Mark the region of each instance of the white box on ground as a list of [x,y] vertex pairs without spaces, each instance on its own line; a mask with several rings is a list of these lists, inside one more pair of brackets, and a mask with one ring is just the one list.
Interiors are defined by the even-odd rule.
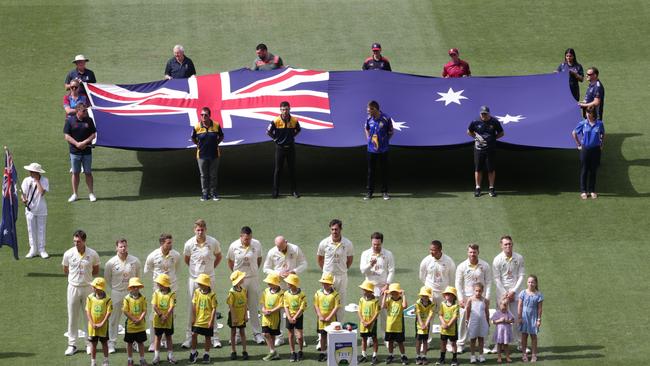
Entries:
[[327,357],[327,366],[357,366],[357,329],[351,331],[343,330],[335,331],[337,330],[328,331],[327,340],[328,344]]

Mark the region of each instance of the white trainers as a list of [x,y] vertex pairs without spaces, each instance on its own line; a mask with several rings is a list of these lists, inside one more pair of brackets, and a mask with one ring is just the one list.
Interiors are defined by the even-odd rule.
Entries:
[[34,250],[33,249],[29,249],[31,250],[26,254],[25,258],[33,258],[36,254]]
[[149,345],[148,350],[148,352],[154,352],[155,348],[155,346],[153,342]]
[[89,198],[90,202],[95,202],[97,199],[95,195],[93,194],[95,193],[89,193]]
[[77,350],[76,346],[73,346],[69,345],[66,350],[64,354],[66,356],[70,356],[74,355],[77,351]]
[[478,360],[480,363],[484,363],[486,362],[486,358],[485,358],[484,354],[480,354]]
[[217,338],[213,338],[212,340],[212,344],[213,348],[222,348],[222,345],[219,339]]
[[86,347],[86,352],[89,356],[91,353],[91,347],[92,346],[88,345]]
[[470,358],[470,363],[473,364],[477,362],[477,360],[475,356],[473,355],[471,355]]
[[260,333],[254,335],[255,343],[260,344],[260,345],[265,343],[264,337]]
[[45,259],[49,258],[49,254],[44,250],[40,252],[40,257],[44,259]]
[[68,202],[72,202],[76,201],[78,197],[77,198],[77,194],[74,193],[68,198]]
[[278,347],[284,344],[285,342],[284,337],[280,336],[276,337],[274,345],[276,346],[274,347]]
[[188,340],[184,341],[181,345],[182,348],[185,349],[189,349],[191,346],[191,340]]
[[114,354],[116,351],[115,345],[111,343],[109,343],[108,346],[108,353],[110,354]]

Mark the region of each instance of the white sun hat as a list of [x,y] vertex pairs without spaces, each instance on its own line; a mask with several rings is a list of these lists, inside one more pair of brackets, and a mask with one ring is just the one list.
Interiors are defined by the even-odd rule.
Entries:
[[32,163],[24,167],[25,170],[40,173],[45,173],[45,170],[43,170],[41,165],[35,162],[32,162]]

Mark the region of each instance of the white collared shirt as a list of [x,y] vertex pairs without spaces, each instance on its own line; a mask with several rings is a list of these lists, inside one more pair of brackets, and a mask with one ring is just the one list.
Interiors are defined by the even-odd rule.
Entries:
[[465,260],[457,267],[455,283],[458,294],[458,301],[462,300],[466,297],[471,297],[473,294],[473,285],[479,282],[484,285],[484,290],[483,294],[486,299],[490,298],[492,278],[491,268],[487,262],[479,258],[478,262],[475,266],[470,264],[469,259]]
[[330,235],[322,240],[318,246],[317,255],[324,257],[323,273],[331,273],[335,275],[346,274],[348,270],[347,263],[347,258],[354,255],[353,245],[351,241],[344,237],[341,237],[340,243],[334,243]]
[[512,255],[509,259],[502,251],[494,258],[492,268],[496,287],[499,293],[503,293],[511,291],[517,292],[524,282],[525,271],[524,258],[519,254],[512,251]]
[[275,246],[268,251],[264,264],[263,271],[264,273],[268,274],[276,272],[279,273],[283,271],[294,272],[298,274],[306,270],[307,266],[307,261],[300,247],[294,244],[287,243],[286,253],[283,253]]
[[62,265],[68,267],[68,284],[75,286],[89,286],[94,277],[92,271],[94,266],[100,266],[100,259],[98,253],[93,249],[86,247],[83,255],[80,255],[75,245],[66,251],[63,256]]
[[421,261],[419,272],[419,278],[425,286],[429,287],[436,293],[442,293],[447,286],[455,286],[456,266],[452,258],[443,253],[439,260],[430,254]]
[[180,253],[172,248],[166,256],[162,252],[160,248],[159,248],[150,253],[145,262],[144,273],[152,272],[153,278],[154,279],[161,274],[167,274],[170,278],[172,288],[176,288],[177,277],[177,273],[180,267],[181,257]]
[[123,262],[118,255],[116,255],[107,261],[104,268],[104,278],[112,290],[121,291],[127,291],[129,279],[133,277],[141,277],[141,270],[142,268],[140,260],[136,257],[129,254]]
[[240,238],[230,244],[227,255],[227,259],[234,262],[233,271],[238,270],[246,273],[246,278],[253,277],[257,277],[259,268],[257,259],[262,257],[262,247],[260,242],[255,239],[251,239],[250,245],[248,247],[244,247],[241,242]]
[[[28,175],[22,182],[21,189],[27,200],[26,206],[33,215],[38,216],[43,216],[47,215],[47,204],[45,199],[39,191],[34,178]],[[49,192],[49,180],[41,175],[40,181],[43,188],[46,192]]]
[[[382,247],[380,253],[375,253],[372,247],[362,252],[360,259],[360,270],[367,280],[371,282],[375,285],[383,285],[392,283],[393,281],[395,269],[395,262],[392,252]],[[372,267],[370,263],[372,258],[376,258],[376,263]]]
[[217,255],[221,254],[221,246],[219,241],[213,237],[206,235],[206,239],[204,243],[198,244],[196,236],[193,237],[186,241],[184,245],[183,256],[190,257],[189,264],[189,273],[190,277],[195,279],[201,274],[206,274],[212,277],[215,271],[214,264]]

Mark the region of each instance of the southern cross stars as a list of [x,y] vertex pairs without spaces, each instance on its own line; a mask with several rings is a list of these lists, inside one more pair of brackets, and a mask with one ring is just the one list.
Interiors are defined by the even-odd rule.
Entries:
[[398,122],[393,119],[392,121],[393,127],[395,130],[400,131],[405,128],[409,128],[410,127],[405,124],[408,122],[402,121]]
[[435,100],[436,101],[444,101],[446,106],[452,103],[456,104],[461,105],[460,99],[469,99],[461,94],[465,91],[463,90],[459,90],[461,91],[456,92],[450,87],[448,91],[445,93],[437,92],[438,95],[440,95],[440,98]]
[[507,114],[504,116],[495,116],[501,123],[506,124],[513,122],[520,122],[520,120],[527,118],[522,115],[510,116],[512,115]]

